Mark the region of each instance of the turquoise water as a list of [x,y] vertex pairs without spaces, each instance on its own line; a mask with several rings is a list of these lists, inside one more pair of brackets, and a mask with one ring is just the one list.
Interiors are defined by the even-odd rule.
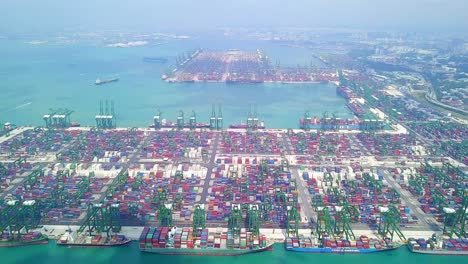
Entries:
[[74,248],[58,247],[53,242],[46,245],[11,248],[0,248],[0,256],[2,256],[1,264],[51,263],[49,264],[78,263],[120,263],[125,264],[140,263],[144,263],[201,264],[221,263],[225,264],[234,263],[256,263],[281,264],[285,263],[290,264],[321,263],[331,264],[335,263],[339,264],[350,263],[348,264],[366,263],[373,264],[377,263],[381,264],[392,263],[413,263],[417,264],[422,263],[428,264],[433,263],[448,263],[452,261],[455,263],[462,263],[467,257],[447,256],[435,256],[412,254],[404,247],[394,251],[388,252],[369,254],[350,254],[346,255],[326,254],[317,254],[297,253],[285,251],[280,243],[275,246],[273,251],[249,255],[232,257],[166,256],[139,252],[137,243],[133,243],[128,247],[122,247],[101,249],[91,248]]
[[[115,101],[118,126],[148,126],[157,108],[162,109],[164,118],[175,121],[179,110],[183,110],[187,118],[194,109],[200,122],[208,122],[212,103],[221,103],[226,124],[238,123],[246,120],[250,104],[257,104],[260,119],[265,121],[268,127],[285,127],[296,128],[299,119],[307,108],[313,115],[321,116],[324,111],[333,112],[345,118],[352,116],[344,104],[344,99],[337,96],[333,84],[235,84],[213,83],[166,83],[159,77],[170,68],[170,64],[152,64],[141,61],[144,56],[167,56],[173,62],[176,55],[200,47],[211,49],[241,48],[252,49],[260,48],[271,57],[273,62],[277,59],[285,66],[320,64],[312,60],[311,53],[305,49],[291,48],[265,42],[257,42],[253,43],[244,41],[235,42],[223,40],[205,41],[198,39],[183,41],[173,41],[166,44],[127,48],[113,48],[88,42],[80,42],[73,44],[58,44],[51,42],[39,45],[32,45],[23,40],[0,39],[0,50],[3,54],[0,63],[1,92],[0,121],[8,121],[20,125],[43,125],[42,115],[48,112],[49,108],[61,108],[66,107],[75,111],[71,119],[85,125],[94,125],[94,117],[99,109],[99,101],[107,99]],[[121,81],[99,86],[94,85],[95,79],[108,77],[118,75]]]

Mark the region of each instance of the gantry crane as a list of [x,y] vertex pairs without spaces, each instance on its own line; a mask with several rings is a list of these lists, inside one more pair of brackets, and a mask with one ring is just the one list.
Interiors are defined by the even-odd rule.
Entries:
[[38,178],[44,176],[44,172],[41,166],[31,172],[27,177],[25,181],[23,181],[23,186],[27,191],[31,190],[32,186],[34,186],[37,182],[38,184]]
[[240,234],[243,223],[242,213],[242,209],[240,205],[238,204],[233,204],[231,210],[230,217],[229,215],[228,229],[232,232],[234,237],[238,237]]
[[23,228],[25,229],[26,233],[30,231],[31,229],[36,228],[39,224],[41,217],[41,212],[39,207],[36,201],[34,200],[25,200],[27,201],[23,201],[20,211],[20,217],[21,217],[20,221]]
[[111,198],[114,194],[117,189],[123,184],[127,183],[129,174],[128,175],[128,171],[124,169],[122,169],[116,177],[114,181],[110,184],[105,193],[105,197],[107,198]]
[[316,234],[319,240],[321,240],[322,239],[324,235],[330,235],[334,233],[334,220],[330,215],[328,207],[324,206],[326,207],[316,207],[317,217],[316,230]]
[[158,211],[158,219],[161,227],[171,227],[173,226],[173,222],[172,213],[173,205],[169,203],[167,203],[159,206]]
[[153,118],[154,125],[154,129],[157,130],[161,129],[162,125],[162,113],[158,108],[155,115]]
[[399,210],[394,206],[393,205],[386,207],[379,207],[380,213],[380,220],[378,228],[378,233],[383,237],[390,237],[392,241],[395,233],[401,240],[405,240],[405,236],[401,231],[399,226],[400,224],[401,216]]
[[7,232],[20,238],[24,233],[28,233],[32,229],[38,226],[40,219],[40,210],[35,200],[27,200],[22,202],[15,200],[11,200],[4,203],[3,209],[0,211],[0,233]]
[[210,129],[212,130],[216,130],[217,128],[217,121],[215,109],[215,105],[213,103],[212,107],[212,111],[210,119]]
[[359,219],[360,214],[356,207],[350,205],[346,203],[342,206],[335,206],[336,213],[335,218],[335,234],[339,235],[344,234],[347,240],[355,240],[355,236],[353,231],[349,223],[357,223]]
[[200,231],[206,227],[206,216],[204,206],[203,204],[196,204],[195,206],[193,218],[193,228],[194,232],[196,232]]
[[270,219],[270,212],[272,211],[273,207],[271,199],[271,197],[269,196],[265,197],[264,198],[264,202],[260,205],[262,220],[265,221],[269,221]]
[[182,130],[183,129],[185,125],[184,116],[184,112],[181,110],[180,109],[179,114],[177,117],[177,128],[178,130]]
[[99,114],[95,116],[96,122],[96,127],[99,129],[108,129],[115,128],[116,126],[116,118],[114,108],[114,103],[115,102],[111,101],[109,109],[109,102],[107,99],[105,102],[105,107],[104,109],[104,104],[102,100],[100,100]]
[[78,189],[76,193],[74,195],[73,200],[78,200],[84,198],[85,194],[89,191],[90,182],[89,177],[84,176],[78,184]]
[[468,209],[468,191],[465,191],[464,193],[462,202],[461,207],[459,207],[454,218],[453,224],[452,224],[451,228],[450,237],[452,237],[455,235],[460,238],[466,238],[468,235],[466,229]]
[[297,210],[297,208],[296,203],[293,202],[288,204],[286,208],[287,210],[287,216],[286,231],[288,236],[298,237],[298,232],[300,216]]
[[304,117],[300,125],[300,128],[306,131],[310,130],[311,122],[312,124],[312,119],[308,110],[304,112]]
[[107,204],[97,203],[95,204],[89,204],[85,221],[78,230],[78,233],[81,233],[85,231],[91,236],[96,233],[106,233],[109,238],[110,232],[118,232],[121,230],[121,226],[120,211],[119,204]]
[[3,208],[0,212],[0,232],[7,232],[11,234],[13,234],[17,233],[18,236],[20,236],[20,231],[22,227],[21,225],[21,221],[20,208],[21,204],[16,200],[9,200],[11,201],[6,201],[3,206]]
[[374,192],[377,194],[381,194],[383,186],[381,181],[377,180],[368,173],[364,173],[363,176],[365,184],[366,184],[369,186],[374,188]]
[[189,127],[192,131],[193,130],[196,128],[197,124],[196,119],[196,115],[195,111],[192,111],[192,115],[190,116],[189,123]]
[[221,106],[221,104],[219,104],[218,107],[218,115],[216,119],[216,129],[218,130],[222,130],[223,128],[223,116]]
[[261,212],[258,204],[250,204],[247,213],[247,218],[248,230],[253,233],[251,234],[257,237],[260,235]]

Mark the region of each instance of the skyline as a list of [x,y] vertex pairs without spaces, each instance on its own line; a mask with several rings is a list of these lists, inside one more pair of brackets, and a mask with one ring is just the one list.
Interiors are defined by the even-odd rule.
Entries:
[[464,10],[468,9],[468,2],[460,0],[443,1],[439,0],[416,0],[409,2],[403,0],[387,1],[355,0],[306,1],[298,0],[286,3],[278,0],[260,0],[249,3],[245,0],[233,1],[207,0],[195,3],[188,0],[178,0],[167,2],[144,0],[132,1],[132,4],[107,0],[96,1],[65,2],[57,0],[31,1],[17,1],[5,0],[0,3],[0,32],[35,32],[42,33],[72,29],[97,30],[117,29],[134,31],[139,30],[204,30],[227,27],[269,28],[274,29],[280,27],[345,28],[384,31],[419,32],[456,32],[465,33],[468,26],[468,16]]

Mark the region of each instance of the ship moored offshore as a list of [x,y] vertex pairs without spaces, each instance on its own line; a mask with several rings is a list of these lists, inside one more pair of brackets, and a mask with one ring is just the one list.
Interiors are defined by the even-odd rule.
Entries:
[[97,80],[96,78],[95,85],[100,85],[108,83],[115,82],[119,80],[119,78],[115,77],[116,78],[102,79],[99,78]]
[[272,249],[273,243],[268,243],[264,235],[255,236],[250,232],[242,232],[236,235],[231,231],[224,232],[220,229],[213,232],[206,229],[194,232],[193,228],[183,227],[185,228],[151,227],[145,227],[141,234],[139,241],[140,251],[152,253],[174,255],[195,255],[218,256],[231,256],[240,255],[263,252]]

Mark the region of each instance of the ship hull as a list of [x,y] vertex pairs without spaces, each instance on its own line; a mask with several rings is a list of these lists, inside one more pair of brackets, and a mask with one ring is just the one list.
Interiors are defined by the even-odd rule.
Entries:
[[266,251],[272,250],[272,244],[263,248],[255,249],[249,250],[251,249],[240,250],[242,249],[191,249],[169,248],[139,248],[143,252],[152,253],[166,255],[182,255],[205,256],[234,256],[250,254],[258,253]]
[[336,254],[362,254],[375,253],[388,251],[392,251],[398,249],[399,247],[386,248],[380,249],[370,249],[348,248],[321,248],[316,247],[312,248],[286,248],[286,250],[295,252],[310,253],[315,253]]
[[95,85],[101,85],[110,83],[115,82],[116,82],[120,79],[112,79],[108,80],[103,80],[99,82],[95,82]]
[[438,255],[444,255],[463,256],[468,256],[468,251],[459,251],[441,250],[433,250],[429,249],[425,250],[416,250],[408,246],[408,249],[413,253],[419,254]]
[[57,245],[60,246],[76,247],[83,248],[92,248],[96,247],[105,248],[113,247],[122,246],[128,245],[131,241],[130,239],[127,239],[121,242],[97,244],[87,243],[70,243],[57,241]]
[[16,241],[18,240],[10,241],[0,241],[0,247],[13,247],[24,246],[35,245],[48,244],[48,238],[44,236],[38,239],[33,240],[29,241]]

